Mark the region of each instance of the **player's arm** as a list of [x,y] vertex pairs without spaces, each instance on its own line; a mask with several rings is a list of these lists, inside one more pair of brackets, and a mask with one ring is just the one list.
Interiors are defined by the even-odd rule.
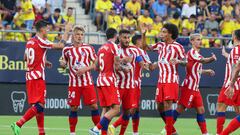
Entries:
[[141,34],[142,38],[142,48],[143,50],[147,50],[148,48],[147,44],[146,43],[146,37],[147,27],[143,25],[140,26],[141,30],[141,32],[142,36]]
[[236,81],[239,76],[240,68],[240,61],[238,61],[234,69],[233,70],[229,86],[225,92],[225,96],[226,94],[228,98],[232,98],[234,94],[234,85]]
[[173,58],[173,59],[170,60],[170,63],[173,65],[180,64],[182,66],[186,66],[187,64],[187,60],[188,59],[184,58],[181,60]]
[[97,63],[95,61],[97,60],[95,60],[90,66],[86,66],[78,69],[76,72],[77,76],[80,76],[87,72],[91,70],[94,70],[96,67],[95,63]]
[[51,62],[47,60],[47,57],[45,60],[45,66],[48,68],[52,68],[52,63]]
[[63,56],[61,58],[60,56],[59,63],[60,63],[60,67],[64,69],[67,67],[67,63]]
[[217,59],[214,53],[212,53],[212,56],[207,58],[202,58],[198,61],[201,63],[205,64],[210,63],[217,60]]
[[222,55],[226,58],[228,58],[229,54],[229,53],[226,52],[225,46],[223,46],[222,49]]
[[214,70],[210,69],[203,69],[199,72],[201,72],[201,74],[209,75],[210,76],[214,76],[215,74]]
[[158,62],[154,62],[154,63],[149,64],[149,70],[152,71],[158,68]]
[[65,30],[62,38],[59,43],[55,44],[52,45],[52,49],[63,49],[65,45],[67,40],[68,40],[68,35],[72,28],[72,24],[71,23],[67,23],[65,27]]

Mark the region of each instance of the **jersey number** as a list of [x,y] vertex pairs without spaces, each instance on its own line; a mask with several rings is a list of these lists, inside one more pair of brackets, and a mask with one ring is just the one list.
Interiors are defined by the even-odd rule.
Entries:
[[103,58],[104,54],[100,54],[99,57],[99,64],[100,68],[99,66],[100,70],[101,72],[104,68],[104,62]]
[[27,59],[27,63],[31,65],[32,64],[33,64],[35,57],[35,52],[33,48],[26,48],[25,54],[26,54]]

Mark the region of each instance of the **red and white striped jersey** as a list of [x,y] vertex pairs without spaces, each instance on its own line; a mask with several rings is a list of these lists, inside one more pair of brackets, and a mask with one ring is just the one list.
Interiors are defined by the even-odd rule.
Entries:
[[[134,72],[135,77],[133,78],[135,78],[135,82],[137,87],[141,87],[141,79],[142,75],[141,77],[142,69],[142,68],[138,62],[136,63],[135,74]],[[140,52],[141,57],[142,56],[144,63],[149,63],[150,65],[151,62],[149,57],[146,51],[145,51],[140,48],[138,48]]]
[[51,49],[53,45],[54,44],[45,39],[43,39],[37,36],[36,36],[32,38],[27,42],[25,50],[25,55],[27,63],[26,80],[33,80],[43,78],[41,79],[45,80],[45,65],[46,55],[47,49]]
[[98,52],[97,56],[98,55],[99,72],[99,75],[97,79],[97,85],[98,87],[102,86],[106,86],[115,85],[116,87],[116,79],[114,65],[114,58],[117,56],[119,56],[119,52],[118,47],[115,43],[108,41],[108,42],[104,44],[99,48]]
[[126,89],[135,88],[136,86],[135,79],[135,75],[134,75],[136,67],[137,57],[142,57],[141,54],[140,50],[136,47],[134,46],[130,46],[126,48],[121,48],[120,44],[119,46],[120,52],[120,58],[128,57],[132,57],[132,61],[126,65],[123,66],[129,66],[127,67],[131,70],[127,73],[123,71],[116,71],[117,81],[118,88]]
[[192,48],[192,49],[189,50],[187,54],[187,60],[188,62],[186,66],[186,78],[184,80],[182,85],[186,87],[191,90],[198,91],[199,91],[199,85],[201,76],[202,64],[201,62],[200,64],[200,60],[203,58],[200,53]]
[[182,45],[176,42],[170,43],[172,44],[167,44],[163,42],[159,42],[152,46],[152,49],[158,51],[159,55],[158,58],[159,76],[158,82],[161,83],[179,83],[178,69],[178,65],[174,65],[170,64],[170,60],[174,58],[176,59],[180,59],[180,60],[185,58],[185,51]]
[[[240,45],[239,45],[235,47],[231,50],[231,51],[227,59],[226,67],[225,68],[225,76],[224,80],[223,87],[227,88],[229,85],[231,78],[233,70],[232,70],[233,68],[237,63],[240,57]],[[239,90],[240,88],[240,77],[238,77],[238,78],[234,85],[235,90]]]
[[86,72],[82,75],[81,76],[77,76],[76,73],[77,72],[79,68],[89,66],[95,61],[97,56],[94,49],[91,45],[85,44],[84,43],[77,47],[76,47],[72,45],[64,47],[62,51],[62,56],[64,61],[66,61],[69,68],[69,86],[73,87],[77,87],[93,85],[94,83],[90,71]]

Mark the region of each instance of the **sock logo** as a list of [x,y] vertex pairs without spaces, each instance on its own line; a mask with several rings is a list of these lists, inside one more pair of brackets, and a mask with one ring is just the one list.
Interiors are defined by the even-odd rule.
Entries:
[[207,103],[210,116],[211,115],[215,115],[216,114],[216,110],[217,104],[218,94],[208,94],[206,100],[207,98]]
[[13,106],[13,109],[15,113],[21,112],[20,113],[23,111],[25,102],[26,100],[26,93],[23,91],[13,91],[11,94],[11,98]]

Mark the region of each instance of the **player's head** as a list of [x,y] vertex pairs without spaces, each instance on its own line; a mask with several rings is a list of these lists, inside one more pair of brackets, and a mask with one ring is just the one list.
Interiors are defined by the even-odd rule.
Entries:
[[125,29],[121,29],[123,30],[120,30],[119,35],[119,40],[122,47],[128,47],[130,42],[130,31]]
[[106,31],[106,36],[107,40],[113,39],[114,41],[114,43],[117,39],[117,30],[113,28],[108,28]]
[[163,35],[162,40],[165,42],[171,40],[176,40],[178,36],[178,29],[176,25],[169,23],[165,23],[167,24],[164,24],[162,30],[161,31],[162,37]]
[[81,26],[75,26],[73,29],[73,37],[72,37],[74,42],[77,43],[81,43],[83,40],[85,31],[83,27]]
[[234,45],[238,45],[240,42],[240,29],[238,29],[234,31],[232,35],[232,40]]
[[193,33],[195,34],[191,34],[189,37],[191,43],[193,47],[198,48],[198,49],[201,48],[202,44],[202,38],[201,34],[197,33]]
[[48,26],[48,22],[43,20],[39,20],[35,25],[35,26],[37,33],[41,33],[45,39],[47,36]]
[[140,35],[134,35],[132,38],[132,43],[137,46],[140,47],[142,46],[142,36]]

